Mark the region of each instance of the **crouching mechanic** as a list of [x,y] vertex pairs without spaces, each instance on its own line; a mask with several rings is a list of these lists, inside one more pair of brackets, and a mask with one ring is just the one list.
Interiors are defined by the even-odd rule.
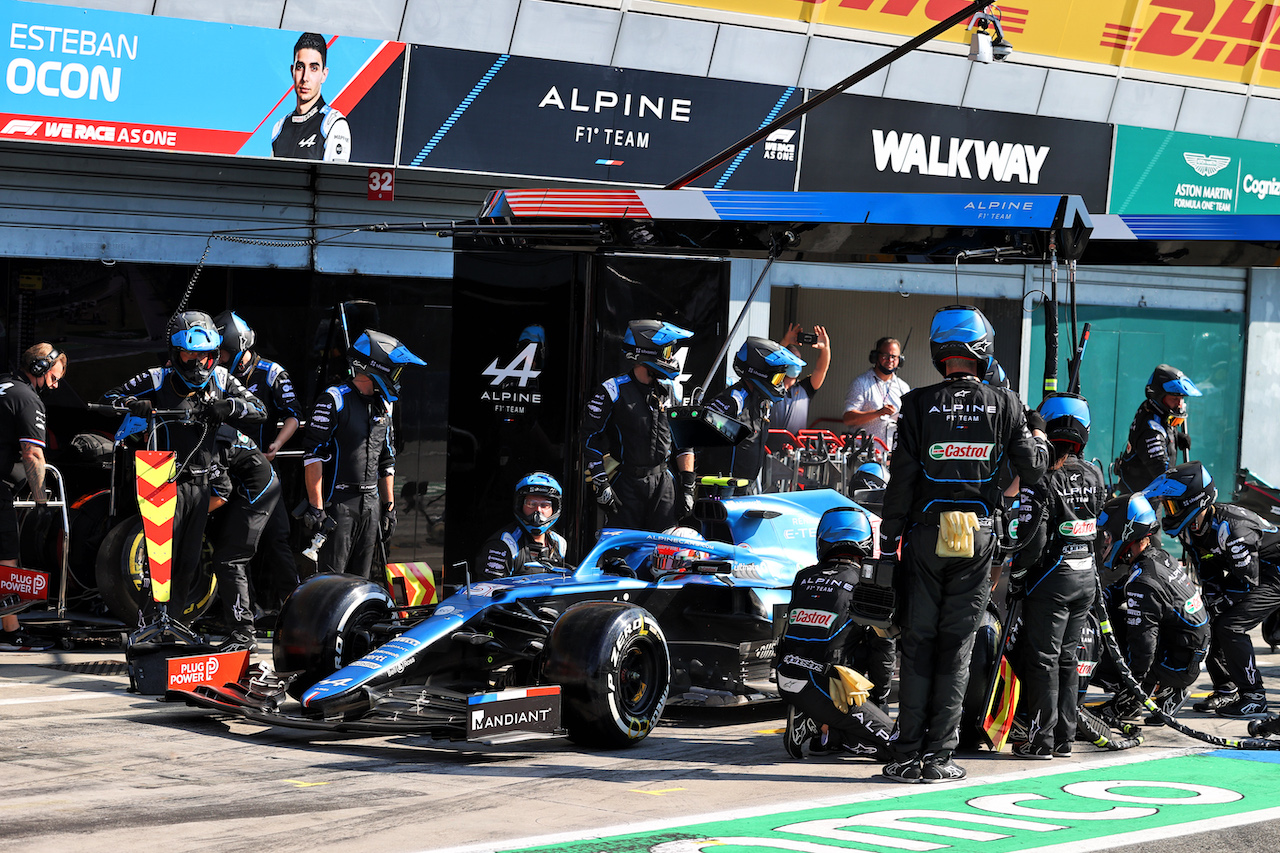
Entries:
[[853,621],[851,609],[862,558],[872,554],[872,530],[866,514],[855,507],[837,507],[823,513],[816,530],[818,564],[800,571],[793,580],[787,623],[777,651],[777,681],[782,699],[789,705],[785,742],[788,753],[797,758],[804,758],[804,743],[818,735],[820,726],[828,727],[828,743],[837,738],[843,752],[885,760],[892,723],[881,708],[865,699],[872,683],[861,677],[859,690],[851,692],[846,686],[855,674],[844,666],[851,633],[862,627]]
[[1070,756],[1076,732],[1078,700],[1077,650],[1097,586],[1093,543],[1106,489],[1100,471],[1079,456],[1088,441],[1091,418],[1086,400],[1072,393],[1048,396],[1039,407],[1055,459],[1041,483],[1021,489],[1017,533],[1020,549],[1014,554],[1009,587],[1009,600],[1024,599],[1022,626],[1013,663],[1023,689],[1018,713],[1027,736],[1012,745],[1015,757],[1042,759]]
[[475,562],[476,576],[480,579],[492,579],[527,573],[526,566],[533,563],[535,572],[543,571],[545,566],[564,568],[566,564],[567,543],[563,537],[551,530],[560,515],[562,500],[562,492],[558,482],[547,473],[536,472],[523,478],[516,486],[514,500],[515,524],[508,525],[493,534],[482,546]]
[[201,311],[185,311],[175,316],[169,326],[169,365],[145,371],[104,394],[103,402],[126,408],[137,417],[147,417],[156,409],[189,411],[190,419],[185,422],[166,417],[163,428],[156,430],[158,449],[175,452],[177,495],[173,527],[173,549],[169,614],[175,621],[186,622],[184,615],[189,605],[190,586],[196,574],[210,503],[211,481],[216,472],[216,438],[218,425],[233,418],[248,423],[260,423],[266,418],[263,404],[223,367],[216,366],[220,337],[211,316]]
[[1178,537],[1185,546],[1202,585],[1211,620],[1212,647],[1207,666],[1214,685],[1214,694],[1194,707],[1198,710],[1213,710],[1217,715],[1235,719],[1255,719],[1267,716],[1267,697],[1249,633],[1280,607],[1280,528],[1249,510],[1227,503],[1216,503],[1217,490],[1209,473],[1198,461],[1178,465],[1156,479],[1143,491],[1150,501],[1163,505],[1162,527],[1169,535]]
[[[1158,544],[1159,524],[1151,504],[1141,492],[1112,499],[1106,503],[1098,520],[1103,569],[1132,567],[1123,589],[1126,601],[1126,657],[1132,674],[1147,695],[1170,717],[1177,714],[1191,686],[1197,682],[1210,640],[1208,615],[1195,582]],[[1120,721],[1136,713],[1141,700],[1118,687],[1118,679],[1110,666],[1102,667],[1098,679],[1114,689],[1117,697],[1098,709],[1104,719]]]
[[317,571],[370,576],[380,541],[388,542],[395,524],[392,404],[398,400],[400,376],[405,365],[426,365],[395,338],[378,331],[365,330],[347,352],[352,376],[347,382],[327,388],[316,404],[304,432],[304,483],[308,505],[302,519],[309,530],[319,531],[328,513],[337,524],[318,554]]

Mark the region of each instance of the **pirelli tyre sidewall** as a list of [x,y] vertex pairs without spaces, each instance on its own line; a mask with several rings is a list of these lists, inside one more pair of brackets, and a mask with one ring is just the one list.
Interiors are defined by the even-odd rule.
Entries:
[[374,634],[370,629],[376,623],[389,621],[395,605],[384,588],[373,582],[356,576],[341,574],[319,574],[308,579],[298,586],[283,604],[273,642],[273,663],[277,672],[302,672],[289,688],[289,693],[297,699],[309,687],[381,644],[384,638]]
[[612,749],[633,746],[645,739],[659,721],[666,702],[670,678],[670,656],[664,634],[653,615],[639,606],[622,602],[582,602],[567,609],[554,624],[549,637],[543,678],[562,687],[562,716],[571,740],[583,746]]
[[[106,534],[98,548],[95,565],[95,576],[98,593],[112,615],[128,626],[138,625],[140,612],[150,589],[146,582],[148,568],[146,542],[143,534],[142,517],[134,515],[121,521]],[[216,598],[217,584],[211,566],[209,545],[204,543],[195,577],[192,581],[190,595],[193,600],[182,614],[169,613],[188,625],[208,610]]]

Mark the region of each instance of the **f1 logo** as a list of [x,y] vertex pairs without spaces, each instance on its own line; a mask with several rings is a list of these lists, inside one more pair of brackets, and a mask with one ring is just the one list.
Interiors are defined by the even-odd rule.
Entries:
[[524,348],[506,367],[500,368],[496,357],[481,374],[492,377],[491,385],[498,386],[509,380],[519,379],[519,387],[527,387],[529,381],[535,379],[540,375],[541,371],[532,367],[538,345],[537,341],[530,341]]
[[28,136],[34,136],[41,126],[41,121],[33,120],[11,119],[0,132],[0,135],[11,135],[20,134]]

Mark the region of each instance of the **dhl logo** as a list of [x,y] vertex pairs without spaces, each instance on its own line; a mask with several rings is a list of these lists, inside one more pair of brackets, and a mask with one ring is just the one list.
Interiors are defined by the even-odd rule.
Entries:
[[[1150,0],[1146,26],[1133,26],[1120,22],[1104,23],[1100,46],[1168,57],[1190,58],[1197,61],[1243,67],[1249,64],[1261,51],[1260,66],[1263,70],[1280,71],[1280,53],[1274,48],[1262,49],[1265,44],[1280,45],[1280,4],[1263,0],[1232,0],[1225,2],[1210,0]],[[1225,6],[1219,15],[1218,6]]]

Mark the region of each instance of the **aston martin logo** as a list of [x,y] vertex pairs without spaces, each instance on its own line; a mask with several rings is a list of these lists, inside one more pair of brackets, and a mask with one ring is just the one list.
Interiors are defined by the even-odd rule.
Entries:
[[1184,152],[1183,156],[1185,161],[1199,174],[1205,177],[1211,177],[1224,168],[1231,162],[1231,158],[1220,155],[1206,155],[1190,152]]

